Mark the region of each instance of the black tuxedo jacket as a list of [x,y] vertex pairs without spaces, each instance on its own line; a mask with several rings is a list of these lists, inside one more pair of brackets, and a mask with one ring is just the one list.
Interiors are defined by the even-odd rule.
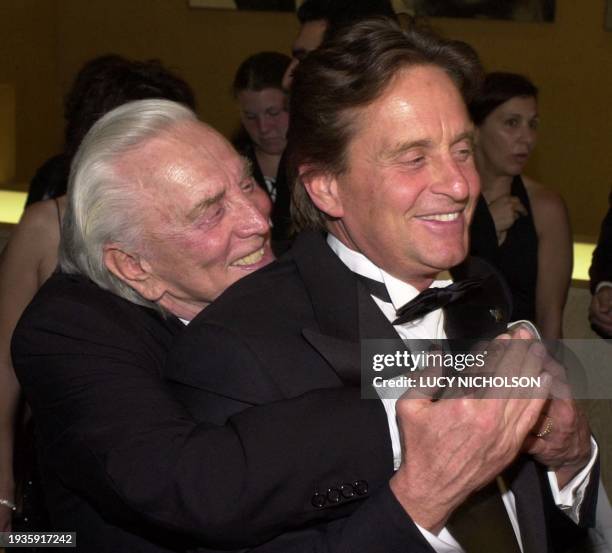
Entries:
[[[362,503],[359,499],[369,494],[368,486],[381,489],[391,470],[390,447],[384,412],[376,402],[361,402],[358,389],[338,386],[300,395],[284,393],[270,378],[264,379],[250,369],[251,357],[234,358],[228,366],[239,365],[241,373],[234,386],[243,391],[237,399],[223,387],[211,393],[197,389],[197,401],[212,407],[201,410],[197,422],[176,399],[160,375],[170,343],[183,326],[179,321],[121,299],[80,276],[60,274],[51,277],[26,310],[15,331],[12,346],[15,369],[35,416],[43,482],[54,529],[77,532],[77,550],[100,553],[181,551],[195,546],[233,550],[265,543],[283,532],[346,516]],[[347,496],[336,509],[318,510],[313,504],[314,491],[331,489],[338,481],[351,484],[341,491]],[[363,515],[382,524],[396,513],[396,505],[382,499],[379,512]],[[262,547],[263,551],[287,551],[290,545],[282,538]],[[207,357],[216,358],[216,348],[200,352],[198,368],[205,371]],[[352,539],[359,540],[365,529],[355,526]]]
[[[277,262],[238,282],[195,319],[175,342],[165,374],[177,387],[177,394],[195,418],[221,422],[241,408],[299,396],[315,389],[351,386],[360,382],[360,340],[368,338],[398,338],[397,333],[372,300],[365,288],[328,247],[321,233],[306,232],[300,235],[289,252]],[[403,550],[432,552],[431,548],[397,502],[387,486],[377,480],[367,482],[370,498],[350,516],[330,527],[318,526],[310,536],[282,536],[300,551],[316,550],[377,552]],[[566,527],[570,533],[578,530],[553,504],[545,472],[527,457],[518,459],[513,468],[511,486],[516,495],[517,509],[526,553],[554,551],[548,529],[554,528],[555,537],[561,536],[559,528]],[[510,309],[507,290],[495,276],[487,275],[484,293],[476,299],[459,303],[447,312],[447,334],[455,338],[490,338],[505,330]],[[335,493],[354,478],[365,479],[354,471],[331,483],[311,475],[313,494],[312,502],[321,513],[339,509],[345,501],[342,493]],[[350,423],[335,439],[349,433],[359,434],[365,442],[374,444],[378,437],[358,424]],[[454,277],[461,278],[482,274],[484,266],[475,261],[458,268]],[[392,453],[389,443],[379,453],[385,458],[386,480],[392,476]],[[328,445],[322,440],[303,443],[305,453],[315,446],[324,456]],[[586,500],[582,521],[590,520],[591,501]],[[279,456],[284,456],[285,444],[281,436],[275,446]],[[373,513],[388,513],[384,525]],[[375,399],[362,402],[380,404]],[[387,433],[386,427],[375,431]],[[565,544],[569,534],[563,533]]]
[[597,246],[593,254],[592,262],[589,273],[590,277],[591,291],[593,292],[600,281],[612,281],[612,191],[609,200],[610,206],[607,214],[602,223]]

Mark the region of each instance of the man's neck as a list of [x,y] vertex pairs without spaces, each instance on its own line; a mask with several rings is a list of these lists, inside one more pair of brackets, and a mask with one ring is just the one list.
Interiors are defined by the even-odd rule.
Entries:
[[158,302],[159,305],[168,312],[184,322],[189,322],[197,316],[203,309],[209,305],[208,303],[203,303],[191,302],[175,298],[165,294]]
[[[330,239],[328,241],[334,251],[353,271],[373,279],[380,281],[384,280],[380,273],[385,273],[398,280],[414,288],[419,292],[424,290],[430,287],[434,281],[441,278],[445,280],[450,278],[446,270],[442,276],[437,272],[432,270],[431,274],[409,278],[403,278],[384,268],[379,266],[360,250],[345,232],[334,232],[330,227],[329,232]],[[353,253],[355,258],[355,262],[361,269],[356,271],[339,252],[340,247],[345,248]],[[371,274],[364,274],[364,270]],[[342,231],[342,226],[338,230]]]

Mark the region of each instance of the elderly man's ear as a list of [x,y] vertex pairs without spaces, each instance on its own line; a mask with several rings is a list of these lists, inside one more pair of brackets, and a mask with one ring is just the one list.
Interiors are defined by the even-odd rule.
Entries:
[[300,179],[309,195],[312,201],[321,211],[334,218],[340,218],[344,216],[344,211],[339,193],[338,181],[335,176],[327,174],[321,174],[309,171],[308,168],[300,168]]
[[126,284],[132,288],[144,298],[155,303],[162,297],[166,290],[162,282],[154,273],[149,263],[140,256],[126,252],[119,245],[111,244],[104,247],[103,258],[104,263],[107,269]]

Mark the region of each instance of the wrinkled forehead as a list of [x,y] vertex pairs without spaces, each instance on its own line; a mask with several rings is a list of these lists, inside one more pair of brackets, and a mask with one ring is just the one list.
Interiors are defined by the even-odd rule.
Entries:
[[133,182],[139,183],[143,186],[149,183],[164,181],[181,181],[181,174],[190,175],[198,174],[202,177],[221,171],[229,173],[239,173],[243,171],[243,162],[234,149],[224,137],[211,127],[203,123],[194,121],[181,121],[163,129],[142,141],[119,156],[113,165],[118,176]]

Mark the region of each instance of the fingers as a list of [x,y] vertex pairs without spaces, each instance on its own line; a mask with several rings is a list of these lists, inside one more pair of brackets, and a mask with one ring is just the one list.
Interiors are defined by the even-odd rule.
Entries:
[[528,212],[526,208],[521,202],[519,198],[514,196],[510,196],[510,203],[513,210],[517,216],[517,218],[521,215],[525,216],[529,213]]

